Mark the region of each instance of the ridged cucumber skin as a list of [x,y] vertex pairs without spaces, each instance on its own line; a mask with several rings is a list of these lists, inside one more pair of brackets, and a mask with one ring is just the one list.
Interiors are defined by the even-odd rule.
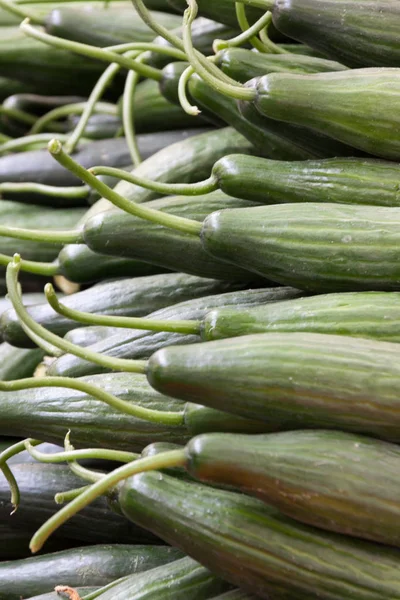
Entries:
[[25,349],[17,348],[6,343],[0,343],[0,380],[13,380],[32,376],[36,368],[42,360],[44,356],[44,351],[38,348]]
[[181,549],[220,576],[246,590],[269,600],[309,599],[338,600],[380,600],[384,598],[400,599],[399,550],[374,543],[322,531],[316,528],[297,523],[260,501],[243,495],[181,480],[164,474],[147,472],[133,477],[126,481],[119,495],[119,503],[125,515]]
[[154,568],[147,572],[130,577],[101,595],[101,600],[189,600],[207,600],[217,594],[231,587],[228,583],[222,580],[200,564],[189,557],[185,557],[165,565]]
[[274,25],[283,33],[289,37],[308,44],[322,52],[352,67],[400,67],[400,46],[398,34],[400,25],[400,6],[396,0],[323,0],[289,0],[282,2],[276,1],[272,12]]
[[165,348],[155,353],[149,360],[147,375],[150,384],[158,391],[171,397],[198,403],[253,419],[264,420],[286,429],[315,428],[336,429],[369,435],[398,443],[400,438],[397,411],[398,399],[396,382],[400,375],[398,358],[400,351],[398,344],[343,336],[301,332],[253,334],[252,335],[178,347]]
[[57,584],[67,582],[70,587],[96,586],[101,587],[121,577],[145,572],[181,558],[182,552],[174,548],[165,546],[109,544],[105,545],[87,546],[20,560],[0,563],[0,600],[18,600],[22,597],[29,598],[34,595],[52,591]]
[[[141,18],[130,5],[123,7],[114,7],[112,3],[107,8],[97,9],[78,10],[62,5],[50,12],[45,21],[45,30],[52,35],[95,46],[102,47],[130,42],[152,42],[155,36],[154,31],[147,26]],[[152,17],[161,25],[169,29],[178,28],[182,19],[177,15],[160,12],[154,12]]]
[[[121,330],[120,332],[90,347],[94,351],[121,358],[147,358],[159,348],[173,344],[188,344],[200,341],[200,337],[195,335],[186,336],[182,334],[174,334],[163,332],[150,332],[135,330]],[[219,306],[240,305],[250,306],[254,304],[263,303],[265,299],[270,297],[270,289],[241,290],[239,286],[238,291],[230,292],[188,301],[155,312],[148,315],[149,318],[160,319],[187,319],[200,320],[212,309]],[[54,361],[48,370],[48,375],[63,375],[75,377],[96,373],[105,372],[104,368],[66,353],[65,355]]]
[[[182,273],[169,273],[165,274],[102,282],[91,288],[70,295],[62,299],[64,305],[73,309],[107,315],[140,317],[173,304],[208,295],[222,293],[236,287],[220,281],[192,276]],[[28,308],[28,312],[35,321],[54,333],[63,337],[69,330],[85,325],[55,313],[48,303],[45,302]],[[1,315],[0,322],[0,332],[4,340],[15,346],[30,347],[32,343],[23,330],[18,317],[14,309],[10,309]]]
[[[395,160],[400,159],[400,143],[397,134],[400,124],[400,74],[397,68],[366,68],[347,71],[301,75],[282,73],[275,73],[251,80],[247,85],[255,90],[255,105],[258,111],[270,118],[310,128],[334,139],[375,156]],[[375,110],[380,106],[379,115]]]
[[276,121],[260,114],[252,103],[239,103],[240,111],[236,102],[230,98],[217,93],[200,78],[196,76],[192,76],[189,81],[188,89],[194,102],[209,114],[213,114],[235,128],[255,146],[258,156],[280,160],[305,160],[315,158],[325,158],[333,156],[351,156],[355,153],[354,149],[307,128]]
[[397,163],[383,160],[362,158],[331,158],[320,160],[294,161],[289,162],[236,155],[228,155],[217,161],[213,168],[213,173],[218,180],[220,188],[226,193],[231,195],[234,190],[238,197],[265,204],[274,203],[319,202],[354,204],[366,204],[378,206],[400,207],[400,194],[398,188],[400,168]]
[[400,322],[399,318],[400,302],[400,294],[396,292],[351,292],[345,293],[330,294],[279,300],[257,307],[250,307],[243,310],[239,308],[225,308],[215,309],[207,314],[202,324],[202,339],[207,341],[260,333],[299,332],[308,332],[359,337],[391,342],[400,342]]
[[299,54],[278,54],[258,53],[241,48],[227,48],[217,53],[215,63],[223,72],[237,81],[244,83],[250,79],[271,73],[278,72],[285,72],[299,74],[349,70],[348,67],[338,62],[311,56]]
[[227,485],[243,493],[257,497],[293,519],[322,529],[399,547],[400,542],[398,488],[398,466],[400,459],[400,451],[397,445],[361,436],[335,431],[316,430],[312,431],[295,431],[263,435],[217,434],[207,434],[193,438],[186,447],[188,473],[196,479],[206,483]]
[[[39,463],[23,463],[13,465],[12,470],[20,489],[21,499],[18,509],[15,514],[11,515],[12,507],[10,500],[10,490],[8,482],[1,473],[0,478],[0,516],[2,523],[9,525],[18,529],[24,528],[25,532],[32,535],[38,527],[57,511],[57,506],[54,501],[54,495],[59,492],[76,488],[83,486],[82,479],[73,474],[67,465],[55,465]],[[103,544],[111,543],[124,544],[157,544],[156,538],[151,533],[133,525],[128,524],[126,519],[110,510],[105,498],[101,498],[85,509],[68,522],[59,530],[59,534],[82,543]]]
[[150,409],[182,413],[182,425],[170,426],[151,422],[125,414],[90,396],[79,391],[62,388],[40,388],[29,390],[6,392],[2,393],[0,433],[24,437],[34,437],[41,440],[61,444],[69,428],[72,432],[72,443],[78,447],[105,447],[119,449],[126,451],[141,451],[144,446],[155,441],[164,441],[176,443],[184,443],[191,437],[183,420],[184,404],[156,393],[149,385],[143,376],[125,373],[110,373],[87,377],[82,380],[96,385],[120,398]]
[[[165,269],[182,271],[197,276],[232,281],[254,282],[258,279],[245,270],[215,259],[203,250],[199,237],[170,229],[134,216],[117,209],[99,213],[87,221],[84,228],[84,241],[92,251],[148,262]],[[147,207],[202,222],[208,214],[221,209],[250,207],[247,201],[230,197],[218,191],[211,194],[190,198],[186,196],[169,197],[148,202]]]
[[204,249],[214,256],[233,263],[279,283],[317,292],[374,290],[379,291],[395,291],[400,289],[400,267],[398,263],[400,209],[357,205],[305,203],[301,204],[287,204],[216,212],[205,219],[202,230],[202,241]]

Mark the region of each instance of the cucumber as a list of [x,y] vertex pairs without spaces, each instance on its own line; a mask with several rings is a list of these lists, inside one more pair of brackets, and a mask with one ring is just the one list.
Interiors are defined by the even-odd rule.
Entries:
[[119,492],[119,503],[125,515],[136,523],[148,528],[168,542],[175,545],[228,581],[263,598],[285,600],[291,599],[336,600],[380,600],[384,598],[400,599],[399,550],[373,543],[323,531],[313,527],[297,523],[256,499],[232,492],[216,489],[155,472],[137,475],[127,480]]
[[322,0],[291,0],[287,2],[271,1],[267,0],[265,10],[272,9],[273,23],[281,32],[289,37],[310,45],[320,51],[352,67],[400,67],[400,47],[398,35],[400,24],[400,7],[397,0]]
[[22,596],[27,598],[33,595],[49,592],[61,583],[67,582],[70,587],[96,586],[101,587],[121,577],[154,569],[159,566],[175,561],[183,555],[179,550],[166,546],[124,545],[113,544],[82,547],[46,555],[16,561],[0,563],[0,600],[19,600]]
[[[6,561],[21,559],[31,556],[29,548],[29,544],[31,533],[23,527],[19,529],[14,526],[10,519],[10,523],[0,523],[0,534],[2,542],[0,549],[0,561]],[[59,536],[56,533],[53,538],[49,540],[49,544],[40,552],[53,552],[66,549],[77,545],[76,540],[72,540]],[[0,568],[2,563],[0,562]]]
[[[60,600],[60,594],[56,592],[51,592],[31,597],[27,600]],[[99,587],[89,587],[80,587],[75,589],[74,591],[79,594],[80,598],[92,593],[98,591]]]
[[257,600],[257,598],[253,595],[251,595],[244,591],[239,589],[235,589],[218,596],[212,599],[215,600]]
[[3,77],[0,77],[0,102],[2,102],[8,97],[13,94],[28,93],[33,93],[37,91],[35,87],[22,81],[20,81]]
[[[173,344],[192,343],[201,340],[198,336],[192,335],[174,334],[163,332],[148,332],[136,330],[122,331],[90,347],[91,350],[120,358],[148,358],[156,349]],[[258,289],[239,291],[216,295],[188,301],[151,313],[147,317],[161,320],[168,319],[200,319],[213,308],[220,306],[238,306],[242,305],[249,306],[262,303],[270,296],[270,290]],[[48,375],[53,375],[77,377],[106,371],[104,368],[69,354],[65,354],[51,364],[48,370]]]
[[10,380],[23,378],[32,376],[36,368],[43,359],[44,357],[44,352],[38,348],[27,349],[17,348],[6,343],[0,343],[0,380]]
[[[70,308],[103,314],[127,316],[142,316],[168,306],[194,298],[225,292],[242,286],[209,279],[205,279],[180,273],[168,273],[164,274],[103,282],[89,289],[72,294],[63,299],[63,303]],[[84,326],[84,324],[64,317],[56,313],[46,301],[28,309],[30,314],[34,320],[51,331],[61,336],[71,329]],[[1,316],[0,323],[0,331],[4,340],[16,346],[30,347],[33,343],[25,333],[14,309],[10,309]]]
[[[95,46],[103,47],[132,42],[151,42],[155,36],[154,31],[148,27],[128,2],[124,7],[116,6],[112,4],[104,8],[93,8],[89,7],[85,10],[77,10],[68,6],[60,6],[50,12],[46,19],[45,30],[52,35]],[[160,12],[155,12],[151,15],[159,24],[169,29],[173,29],[179,26],[182,19],[177,15]]]
[[157,567],[141,574],[131,576],[100,595],[101,600],[155,600],[159,599],[174,600],[207,600],[216,594],[232,587],[197,562],[188,557],[185,557],[165,565]]
[[398,524],[398,466],[400,459],[400,452],[397,445],[351,434],[335,431],[316,430],[312,431],[295,431],[255,436],[232,434],[207,434],[193,438],[185,448],[187,472],[193,477],[203,482],[233,487],[238,491],[254,496],[275,507],[291,518],[322,529],[400,547],[400,532]]
[[[178,270],[203,277],[208,277],[230,281],[256,281],[244,270],[235,268],[223,262],[216,261],[203,251],[199,239],[192,235],[171,230],[125,213],[118,209],[99,213],[86,222],[84,230],[84,240],[92,251],[141,260],[167,269]],[[219,192],[189,199],[185,196],[169,197],[149,202],[149,207],[168,213],[201,221],[210,213],[219,209],[249,207],[248,202],[227,196]]]
[[[103,114],[93,114],[89,119],[84,131],[83,136],[88,139],[95,140],[118,137],[121,131],[122,123],[118,116]],[[68,128],[69,132],[73,130],[79,121],[79,117],[75,115],[70,115],[67,120]]]
[[87,347],[100,341],[118,332],[118,328],[101,326],[88,326],[70,330],[70,331],[65,334],[64,339],[72,343],[83,347]]
[[[234,3],[230,0],[219,0],[217,4],[211,0],[198,0],[197,4],[199,16],[205,17],[220,23],[223,23],[229,26],[237,29],[238,25],[236,16]],[[263,15],[263,9],[254,8],[249,6],[250,7],[246,7],[246,15],[251,23],[252,23]],[[187,7],[186,0],[168,0],[168,3],[178,12],[183,13]]]
[[238,197],[262,204],[300,202],[325,202],[351,204],[367,204],[380,206],[395,207],[400,206],[400,196],[396,187],[400,176],[400,166],[396,163],[382,160],[355,158],[335,158],[319,160],[295,161],[288,162],[236,155],[222,157],[214,166],[212,171],[221,189],[228,194],[235,193]]
[[228,48],[217,53],[215,63],[222,71],[237,81],[244,83],[252,78],[276,72],[285,72],[297,74],[325,72],[330,71],[344,71],[349,68],[337,62],[316,57],[299,54],[294,55],[288,54],[268,54],[255,52],[241,48]]
[[[30,534],[57,510],[57,506],[54,501],[54,495],[59,492],[83,486],[82,479],[73,474],[67,465],[54,465],[38,463],[23,463],[14,465],[12,469],[20,489],[21,499],[17,512],[10,516],[12,509],[10,498],[10,491],[8,483],[1,473],[0,478],[0,516],[2,523],[19,529],[23,529]],[[156,538],[150,533],[132,524],[127,523],[126,519],[110,510],[106,501],[103,497],[74,518],[60,530],[60,534],[80,542],[100,543],[135,544],[157,543]]]
[[204,249],[215,257],[231,261],[258,274],[285,285],[292,285],[301,289],[321,292],[332,291],[382,290],[391,291],[400,290],[400,269],[397,258],[397,251],[399,240],[399,209],[393,208],[336,204],[288,204],[215,212],[204,220],[201,236]]
[[[251,80],[247,84],[255,93],[255,105],[258,111],[270,118],[310,128],[339,141],[376,156],[394,160],[398,160],[400,156],[400,142],[396,134],[399,126],[398,115],[400,111],[400,75],[398,69],[384,68],[367,68],[346,71],[300,75],[285,73],[275,73]],[[379,114],[376,113],[376,106],[380,107]]]

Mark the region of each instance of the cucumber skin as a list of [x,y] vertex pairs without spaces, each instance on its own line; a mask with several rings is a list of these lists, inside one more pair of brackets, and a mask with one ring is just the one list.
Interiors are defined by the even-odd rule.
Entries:
[[327,55],[352,67],[400,67],[400,47],[398,35],[400,23],[400,8],[397,0],[323,0],[290,0],[283,2],[276,2],[272,11],[274,24],[281,32],[289,37],[308,44]]
[[[255,104],[258,111],[270,118],[310,128],[367,153],[387,159],[396,160],[400,159],[400,142],[397,135],[400,125],[400,76],[399,70],[392,68],[367,68],[346,71],[305,75],[294,75],[286,73],[275,73],[251,80],[247,85],[255,90]],[[376,106],[380,107],[378,116],[376,112]]]
[[233,263],[279,283],[315,292],[372,290],[377,291],[400,291],[400,269],[397,251],[400,240],[400,211],[396,208],[336,204],[300,203],[215,212],[204,220],[201,237],[204,249],[214,256]]
[[[272,505],[293,519],[322,529],[399,547],[400,543],[399,514],[398,466],[400,461],[400,451],[397,445],[343,432],[316,430],[312,431],[295,431],[265,435],[209,434],[195,437],[186,446],[187,470],[192,477],[205,483],[228,486]],[[371,491],[372,480],[375,485]]]
[[[351,292],[347,293],[334,293],[309,297],[290,297],[260,306],[243,309],[237,308],[225,308],[215,309],[209,312],[202,323],[201,337],[205,341],[255,334],[303,331],[366,338],[390,342],[400,342],[400,324],[399,320],[400,294],[396,292]],[[276,288],[284,290],[288,288]]]
[[0,343],[0,379],[6,381],[33,376],[35,370],[44,357],[44,351],[39,348],[26,349],[16,348],[6,343]]
[[213,173],[217,178],[221,189],[229,195],[234,191],[241,198],[264,204],[306,202],[321,202],[351,204],[365,204],[377,206],[400,207],[400,194],[397,188],[400,175],[400,168],[398,164],[390,161],[362,158],[331,158],[320,160],[294,161],[289,162],[237,155],[224,156],[213,166]]
[[316,600],[380,600],[384,597],[396,600],[400,599],[399,550],[372,543],[322,531],[315,528],[297,523],[260,501],[243,495],[181,480],[156,472],[147,472],[127,479],[119,494],[119,503],[126,517],[148,528],[230,582],[267,600],[311,599]]
[[[235,11],[234,2],[231,0],[219,0],[217,4],[211,0],[200,0],[197,2],[198,8],[198,14],[214,21],[225,24],[229,26],[237,29],[238,25]],[[246,14],[251,24],[252,23],[263,15],[263,11],[252,7],[246,7]],[[175,9],[178,12],[182,13],[187,7],[185,0],[168,0],[169,5]]]
[[52,591],[56,585],[62,582],[68,582],[69,587],[94,586],[101,587],[121,577],[132,574],[144,572],[180,558],[183,554],[178,550],[167,546],[125,545],[114,544],[80,547],[55,553],[14,561],[0,563],[0,600],[20,600],[21,596],[28,598],[34,595]]

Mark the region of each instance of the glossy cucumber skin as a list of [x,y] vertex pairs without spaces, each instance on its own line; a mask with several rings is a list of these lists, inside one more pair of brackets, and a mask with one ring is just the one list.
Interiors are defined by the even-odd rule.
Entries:
[[101,595],[101,600],[189,600],[208,600],[212,596],[232,587],[227,583],[195,561],[188,557],[184,557],[169,564],[157,567],[147,572],[130,577]]
[[[165,332],[150,332],[135,330],[121,330],[120,332],[90,347],[94,351],[121,358],[148,358],[153,352],[159,348],[173,344],[188,344],[200,341],[200,337],[195,335],[172,334]],[[188,319],[201,320],[209,310],[219,306],[240,305],[250,306],[254,304],[263,303],[270,295],[270,290],[257,289],[253,290],[243,290],[243,284],[237,283],[237,291],[215,295],[180,303],[153,313],[147,317],[157,319]],[[48,370],[48,375],[65,375],[74,377],[96,373],[105,372],[104,368],[71,355],[67,354],[54,361]]]
[[362,337],[391,342],[400,342],[400,323],[399,318],[400,294],[396,292],[351,292],[347,293],[334,293],[309,297],[303,297],[273,302],[257,307],[251,307],[244,310],[227,308],[215,309],[206,315],[202,325],[202,338],[207,341],[260,333],[305,331],[309,332]]
[[127,480],[119,495],[120,506],[127,517],[137,523],[147,527],[165,540],[175,545],[228,581],[267,600],[311,599],[338,600],[380,600],[384,598],[400,599],[400,583],[398,567],[400,551],[374,543],[322,531],[316,528],[298,523],[258,500],[236,493],[189,482],[156,472],[137,475]]
[[218,179],[221,190],[230,195],[234,189],[239,197],[264,204],[304,202],[325,202],[349,204],[366,204],[379,206],[396,207],[400,206],[400,194],[398,188],[400,168],[396,162],[363,158],[332,158],[320,160],[294,161],[288,162],[236,155],[222,157],[214,166],[213,173]]
[[220,410],[207,407],[203,405],[186,402],[185,407],[184,420],[188,431],[192,436],[204,433],[216,432],[261,433],[267,433],[271,431],[276,431],[276,425],[253,419],[249,419]]
[[[196,3],[198,4],[199,15],[215,21],[236,28],[238,27],[234,4],[231,0],[219,0],[217,4],[211,0],[200,0]],[[252,23],[263,15],[263,11],[259,9],[255,9],[251,7],[246,7],[246,14],[251,24]],[[173,8],[182,13],[187,7],[185,0],[168,0],[168,2]]]
[[83,347],[87,347],[100,341],[118,332],[119,328],[112,327],[98,326],[88,326],[74,329],[73,329],[66,333],[64,337],[66,340]]
[[[120,135],[122,123],[119,117],[117,116],[101,114],[95,114],[90,117],[84,131],[83,137],[93,140],[108,139],[117,137]],[[72,131],[78,123],[79,117],[75,115],[71,115],[67,120],[68,124],[68,131]]]
[[87,546],[45,555],[0,564],[0,600],[18,600],[23,596],[27,598],[34,595],[52,591],[56,585],[62,582],[67,582],[70,587],[96,586],[101,587],[121,577],[150,570],[162,565],[180,558],[183,554],[173,547],[161,546],[131,545],[106,545]]
[[400,7],[397,0],[322,0],[276,0],[273,10],[273,22],[280,31],[289,37],[308,44],[327,55],[352,67],[400,67],[400,46],[398,33],[400,25]]
[[398,344],[365,339],[315,333],[290,332],[251,335],[180,347],[163,348],[150,358],[147,373],[149,383],[158,391],[169,396],[202,404],[249,418],[264,420],[286,429],[313,428],[340,429],[398,442],[400,438],[396,413],[398,401],[396,381],[400,377]]
[[[45,26],[46,32],[59,37],[96,46],[103,47],[130,42],[151,42],[155,36],[154,32],[149,28],[135,11],[129,5],[123,8],[113,7],[112,3],[107,8],[99,9],[77,10],[73,8],[60,6],[49,13],[46,19]],[[180,25],[180,16],[159,12],[155,12],[153,16],[159,24],[171,30]]]
[[[347,71],[299,75],[284,73],[276,73],[252,80],[247,84],[255,90],[255,104],[259,112],[270,118],[310,128],[367,153],[387,159],[398,160],[400,156],[400,142],[397,134],[400,124],[400,74],[397,68],[366,68]],[[375,110],[380,106],[379,115]]]
[[44,351],[38,348],[24,349],[14,347],[4,342],[0,344],[0,379],[5,381],[23,378],[32,376],[36,368],[44,357]]
[[[70,308],[87,312],[117,316],[125,316],[140,317],[152,312],[177,303],[215,293],[219,293],[228,290],[230,286],[215,280],[196,277],[181,273],[168,273],[164,274],[103,282],[91,288],[70,295],[62,299],[63,304]],[[84,326],[84,324],[57,314],[46,301],[35,306],[28,308],[28,312],[35,321],[54,333],[63,337],[71,329]],[[23,330],[18,317],[13,308],[0,316],[0,332],[4,340],[16,346],[29,347],[32,343]]]
[[397,445],[366,437],[335,431],[316,430],[312,431],[295,431],[263,435],[211,434],[194,437],[186,447],[189,474],[200,481],[231,486],[238,491],[257,497],[298,521],[323,529],[398,547],[400,543],[398,489],[398,467],[400,459],[400,452]]
[[310,202],[302,204],[287,204],[216,212],[205,219],[202,231],[202,241],[204,249],[214,256],[234,263],[280,283],[315,292],[372,290],[395,291],[400,289],[400,269],[398,257],[400,211],[396,208],[376,207],[363,205],[319,204]]
[[277,54],[257,53],[241,48],[227,48],[217,53],[215,63],[223,72],[239,82],[244,83],[250,79],[268,74],[273,72],[304,73],[312,73],[332,71],[344,71],[349,68],[337,62],[326,59],[300,54]]
[[[90,249],[94,251],[148,262],[166,269],[178,270],[202,277],[209,277],[229,281],[255,281],[254,277],[244,270],[214,259],[202,249],[200,240],[197,236],[179,232],[127,214],[118,209],[103,212],[96,215],[86,222],[84,230],[84,240]],[[209,214],[215,210],[233,207],[238,208],[249,207],[249,202],[227,196],[219,191],[211,194],[190,198],[183,196],[168,197],[147,203],[148,207],[201,222]]]
[[[81,392],[64,388],[39,388],[30,390],[6,392],[2,393],[0,432],[8,435],[29,436],[45,441],[61,444],[69,428],[72,432],[72,443],[78,447],[105,447],[131,451],[141,451],[143,446],[155,441],[166,441],[176,443],[184,443],[190,438],[182,418],[182,425],[172,426],[154,423],[125,414]],[[91,376],[82,380],[101,387],[117,397],[155,410],[177,412],[184,412],[184,406],[181,402],[167,398],[155,392],[148,384],[143,376],[125,373],[114,373]]]

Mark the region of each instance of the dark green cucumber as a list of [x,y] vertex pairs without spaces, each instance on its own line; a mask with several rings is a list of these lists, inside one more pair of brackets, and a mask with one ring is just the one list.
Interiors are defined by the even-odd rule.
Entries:
[[168,0],[144,0],[144,3],[146,7],[150,10],[157,10],[165,12],[175,12],[168,2]]
[[337,62],[325,59],[299,54],[275,54],[259,53],[241,48],[229,48],[217,53],[215,64],[225,73],[237,81],[244,83],[250,79],[260,76],[275,72],[300,73],[298,74],[334,71],[343,71],[349,68]]
[[[99,213],[86,222],[84,230],[84,240],[92,251],[141,260],[167,269],[178,270],[202,277],[208,277],[230,281],[253,281],[257,280],[244,270],[215,260],[202,250],[200,240],[196,236],[171,230],[116,209]],[[238,208],[249,207],[249,202],[228,196],[218,191],[211,194],[191,198],[178,196],[165,198],[146,203],[149,207],[179,216],[201,221],[209,214],[215,210],[233,207]]]
[[381,600],[387,598],[398,600],[400,596],[399,550],[374,543],[326,532],[313,527],[297,523],[260,501],[234,492],[216,489],[155,472],[137,475],[127,480],[119,493],[119,503],[125,515],[136,523],[148,528],[168,542],[178,547],[228,581],[263,598],[277,600],[302,599],[325,600]]
[[199,77],[194,76],[190,79],[188,88],[193,100],[202,110],[206,110],[207,114],[212,113],[235,128],[255,146],[258,155],[279,160],[302,160],[314,158],[325,158],[333,156],[352,156],[355,152],[352,148],[329,138],[319,133],[306,128],[279,122],[261,115],[256,109],[253,103],[242,103],[239,110],[235,101],[218,93],[209,86]]
[[0,77],[0,102],[3,102],[5,99],[14,94],[27,93],[33,93],[38,91],[35,86],[16,80],[3,77]]
[[342,291],[375,290],[391,291],[400,289],[400,268],[398,257],[400,211],[396,208],[333,204],[304,203],[300,204],[287,204],[216,212],[205,219],[202,231],[203,248],[214,256],[234,263],[280,283],[314,291]]
[[[155,36],[154,31],[147,26],[141,18],[129,4],[125,7],[115,6],[111,3],[106,8],[79,10],[62,5],[50,12],[46,19],[45,26],[46,31],[52,35],[95,46],[102,47],[130,42],[151,42]],[[179,26],[182,19],[177,15],[160,12],[154,12],[153,17],[159,24],[169,29],[173,29]]]
[[313,48],[304,44],[298,43],[279,43],[278,47],[288,53],[293,54],[299,54],[303,55],[308,56],[327,59],[327,55]]
[[326,202],[350,204],[367,204],[380,206],[395,207],[400,206],[400,195],[397,188],[400,175],[400,165],[394,162],[380,160],[356,158],[336,158],[320,160],[289,162],[236,155],[221,158],[214,166],[212,171],[218,181],[220,189],[229,194],[235,193],[239,197],[264,204],[299,202]]
[[[8,523],[0,523],[0,534],[2,542],[0,546],[0,561],[7,561],[25,558],[31,556],[29,548],[29,544],[31,532],[22,527],[20,528],[14,527],[12,521]],[[66,538],[55,534],[53,539],[49,539],[49,544],[43,549],[43,553],[54,552],[76,546],[78,545],[77,541]]]
[[400,342],[400,322],[399,318],[400,294],[396,292],[351,292],[349,293],[338,293],[290,299],[290,298],[256,307],[250,307],[242,310],[238,308],[225,308],[215,309],[207,314],[201,325],[202,337],[206,341],[259,333],[301,331],[370,338],[390,342]]
[[[201,16],[229,26],[237,29],[238,25],[235,10],[234,2],[231,0],[219,0],[217,3],[212,0],[198,0],[198,14]],[[251,7],[246,7],[246,15],[251,23],[261,17],[263,13],[263,9],[255,9]],[[168,2],[173,8],[182,13],[187,7],[186,0],[168,0]]]
[[266,9],[272,8],[273,22],[281,32],[289,37],[308,44],[324,53],[352,67],[400,67],[400,46],[398,34],[400,26],[400,7],[397,0],[291,0],[284,2],[267,0]]
[[[83,134],[84,137],[92,140],[96,140],[116,137],[120,134],[122,126],[122,122],[118,116],[103,114],[94,114],[89,119]],[[68,129],[69,131],[73,130],[78,123],[79,117],[75,115],[71,115],[67,120]]]
[[32,376],[36,368],[42,360],[44,356],[44,352],[38,348],[27,349],[17,348],[6,343],[0,343],[0,380],[10,380],[23,378]]
[[[158,275],[128,279],[116,280],[100,283],[93,287],[70,295],[63,299],[63,303],[70,308],[98,313],[119,316],[142,316],[168,306],[194,298],[198,298],[207,295],[216,294],[242,287],[237,285],[188,275],[183,273],[168,273]],[[56,313],[46,301],[28,309],[29,313],[34,320],[51,331],[62,336],[70,330],[85,325],[76,321],[64,317]],[[24,347],[30,347],[33,343],[25,333],[14,309],[9,309],[0,318],[0,332],[4,340],[16,346]]]
[[131,576],[102,594],[100,598],[104,600],[159,600],[163,599],[170,600],[206,600],[223,591],[228,589],[232,586],[221,579],[197,562],[188,557],[185,557],[165,565],[157,567],[141,574]]
[[[400,74],[398,69],[384,68],[369,68],[337,72],[300,75],[285,73],[275,73],[251,80],[247,84],[255,93],[255,106],[260,113],[276,120],[310,128],[339,141],[376,156],[396,160],[400,158],[400,143],[397,133],[400,122]],[[375,111],[379,105],[379,114]]]
[[[121,330],[120,332],[90,347],[94,351],[121,358],[148,358],[156,349],[173,344],[192,343],[201,340],[198,336],[192,335],[174,334],[163,332],[148,332],[136,330]],[[221,306],[238,306],[242,305],[249,306],[265,302],[270,297],[271,289],[258,289],[231,292],[192,300],[169,307],[148,315],[149,318],[160,319],[202,319],[211,309]],[[75,377],[94,373],[105,372],[104,368],[66,353],[65,355],[54,361],[47,371],[49,375],[63,375]]]
[[[67,465],[54,465],[39,463],[23,463],[13,465],[12,469],[20,489],[21,499],[18,509],[15,514],[10,515],[12,509],[9,485],[1,473],[0,478],[0,517],[2,522],[19,529],[24,528],[26,532],[31,534],[48,518],[57,511],[57,506],[54,501],[54,495],[59,492],[77,488],[83,485],[83,480],[73,474]],[[148,532],[136,526],[130,526],[124,518],[110,510],[106,500],[101,498],[74,518],[60,530],[60,535],[83,542],[98,543],[138,544],[156,543],[154,536]]]
[[249,418],[264,420],[286,429],[295,428],[332,428],[367,434],[390,441],[399,441],[397,380],[400,376],[399,361],[400,351],[399,344],[365,339],[315,333],[294,332],[259,334],[186,346],[163,348],[151,357],[148,367],[148,380],[156,390],[169,396],[202,404]]
[[400,450],[397,445],[352,434],[335,431],[316,430],[312,431],[296,431],[254,436],[231,434],[207,434],[193,438],[185,448],[187,470],[189,475],[203,482],[230,486],[241,492],[257,497],[299,521],[322,529],[400,547],[398,469],[400,458]]
[[162,565],[175,561],[181,557],[182,553],[177,549],[166,546],[156,546],[115,544],[80,547],[64,551],[16,561],[0,563],[0,600],[18,600],[22,597],[27,598],[36,594],[41,594],[52,591],[56,585],[65,583],[74,588],[84,586],[103,586],[121,577],[152,570]]
[[237,589],[235,589],[215,597],[211,600],[257,600],[256,596],[252,595],[248,593],[243,590]]

